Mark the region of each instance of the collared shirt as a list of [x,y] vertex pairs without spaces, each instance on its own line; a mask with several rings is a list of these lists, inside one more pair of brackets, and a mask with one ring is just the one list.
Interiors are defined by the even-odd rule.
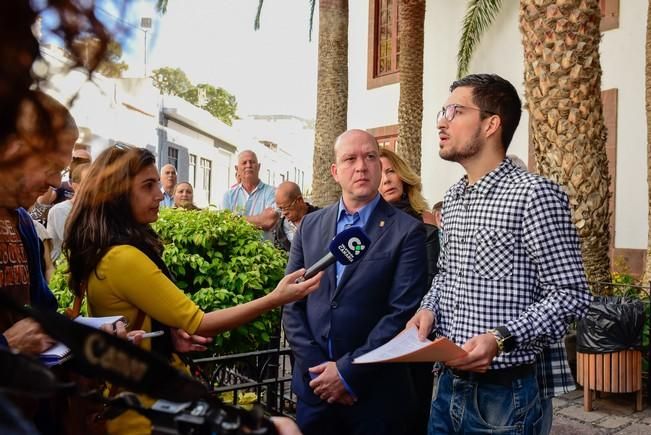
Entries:
[[[353,226],[364,228],[380,200],[380,194],[378,193],[371,201],[356,212],[351,215],[346,209],[342,197],[339,202],[338,211],[338,218],[336,228],[336,235],[342,231]],[[338,372],[339,377],[348,393],[355,399],[358,397],[355,392],[350,386],[344,377]],[[338,284],[346,266],[336,262],[336,283]],[[328,353],[330,358],[333,358],[332,345],[330,337],[328,340]]]
[[567,358],[565,346],[563,339],[559,342],[551,345],[545,348],[537,357],[537,370],[536,370],[540,396],[543,400],[568,393],[576,389],[576,384],[571,372]]
[[[278,248],[289,252],[291,248],[291,244],[300,224],[297,225],[289,221],[286,217],[282,216],[272,230],[274,245]],[[307,209],[306,215],[320,209],[314,206],[307,202],[306,201]]]
[[[336,229],[336,234],[338,234],[344,230],[353,226],[364,228],[366,225],[372,213],[375,209],[380,199],[380,194],[378,193],[371,201],[356,212],[352,214],[349,214],[346,209],[342,198],[340,198],[338,210],[338,217]],[[336,261],[336,283],[338,284],[340,278],[344,271],[346,266]]]
[[49,236],[52,241],[52,249],[50,254],[52,261],[55,261],[61,253],[64,236],[65,225],[68,217],[70,214],[73,205],[72,200],[67,200],[53,206],[48,212],[47,229]]
[[290,243],[292,242],[296,232],[298,228],[295,224],[288,219],[281,219],[283,228],[283,230],[286,236]]
[[508,158],[496,168],[469,187],[466,176],[449,189],[445,196],[443,212],[444,236],[439,263],[440,272],[434,279],[430,290],[420,306],[435,312],[437,333],[459,344],[494,327],[505,325],[516,340],[516,349],[494,359],[490,368],[497,369],[535,362],[537,355],[546,347],[562,339],[571,321],[584,315],[592,299],[586,281],[576,229],[572,223],[567,196],[558,184],[515,167]]
[[163,196],[163,200],[161,200],[160,204],[160,208],[170,208],[174,206],[174,200],[173,196],[166,192],[167,191],[162,190]]
[[[222,208],[229,210],[242,216],[255,216],[261,214],[265,209],[270,207],[275,209],[275,188],[261,181],[257,185],[252,192],[248,193],[241,183],[228,190],[224,195],[223,199]],[[272,235],[271,231],[264,231],[265,240],[272,240]]]

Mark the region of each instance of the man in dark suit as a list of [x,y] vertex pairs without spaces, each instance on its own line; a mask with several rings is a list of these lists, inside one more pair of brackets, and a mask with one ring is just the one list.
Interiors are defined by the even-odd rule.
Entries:
[[366,256],[358,262],[345,267],[339,264],[328,269],[318,289],[305,299],[286,306],[283,319],[286,334],[295,357],[292,387],[299,399],[297,407],[297,421],[304,434],[406,434],[414,403],[413,388],[407,365],[398,364],[370,365],[352,365],[353,359],[385,343],[399,333],[415,310],[426,284],[425,230],[422,223],[387,204],[377,192],[382,175],[378,144],[374,137],[362,130],[348,130],[335,141],[335,162],[330,169],[333,177],[342,189],[342,197],[336,204],[305,216],[292,243],[287,273],[314,264],[327,253],[329,243],[336,234],[351,226],[361,226],[372,241]]

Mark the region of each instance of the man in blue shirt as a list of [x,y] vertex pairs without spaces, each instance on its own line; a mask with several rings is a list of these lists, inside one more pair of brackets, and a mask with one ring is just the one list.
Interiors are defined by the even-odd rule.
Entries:
[[295,357],[292,386],[299,399],[297,406],[297,422],[304,434],[350,434],[397,435],[408,433],[414,402],[413,386],[407,364],[352,365],[353,359],[387,342],[402,330],[406,321],[413,314],[426,287],[425,229],[422,223],[385,202],[378,193],[381,177],[381,167],[378,144],[374,137],[362,130],[351,130],[342,134],[335,143],[335,161],[330,169],[333,177],[343,190],[341,200],[331,206],[311,213],[304,217],[292,242],[287,272],[313,265],[328,252],[329,243],[336,234],[351,226],[361,226],[372,241],[363,259],[345,267],[339,264],[327,270],[318,289],[306,298],[285,307],[283,321],[286,335]]
[[250,150],[246,150],[239,153],[236,169],[241,181],[225,193],[223,199],[223,209],[230,210],[244,217],[250,223],[263,231],[265,239],[272,240],[272,230],[279,217],[275,210],[275,188],[261,181],[259,177],[260,165],[256,154]]
[[160,208],[173,207],[174,205],[174,199],[173,195],[177,182],[177,172],[175,167],[171,164],[165,164],[161,169],[160,176],[161,184],[161,188],[163,195],[163,199],[160,203]]

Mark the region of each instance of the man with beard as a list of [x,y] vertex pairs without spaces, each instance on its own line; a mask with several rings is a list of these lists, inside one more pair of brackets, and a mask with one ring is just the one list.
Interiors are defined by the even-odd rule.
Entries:
[[429,433],[491,433],[525,428],[526,433],[540,433],[543,418],[535,365],[537,358],[545,348],[562,341],[569,323],[585,314],[591,299],[585,276],[576,229],[571,221],[568,199],[561,187],[546,179],[518,168],[505,155],[520,119],[521,102],[513,85],[496,75],[480,74],[468,76],[452,83],[451,93],[437,118],[441,158],[462,164],[467,174],[448,190],[444,199],[442,221],[445,229],[439,264],[440,270],[416,314],[406,325],[418,327],[420,337],[424,339],[432,330],[464,347],[467,355],[438,368],[429,423]]

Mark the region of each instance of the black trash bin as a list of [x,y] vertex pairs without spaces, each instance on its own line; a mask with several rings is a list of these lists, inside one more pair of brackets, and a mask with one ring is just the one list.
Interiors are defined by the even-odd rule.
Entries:
[[593,301],[585,317],[577,323],[577,380],[584,388],[584,411],[592,410],[592,392],[625,393],[636,393],[635,411],[642,411],[642,336],[644,321],[644,306],[641,300],[624,297],[597,297]]
[[627,297],[595,297],[585,317],[577,323],[577,351],[583,353],[607,353],[630,349],[640,350],[642,346],[642,335],[644,323],[644,303],[640,300]]

